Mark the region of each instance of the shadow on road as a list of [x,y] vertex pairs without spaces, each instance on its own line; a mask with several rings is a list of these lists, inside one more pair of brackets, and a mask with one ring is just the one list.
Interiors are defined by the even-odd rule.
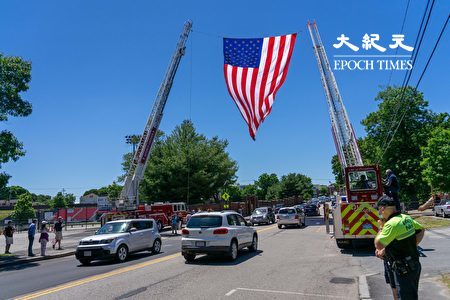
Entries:
[[[159,252],[161,253],[155,254],[148,252],[142,252],[130,254],[128,258],[124,263],[127,263],[135,261],[144,258],[150,258],[157,257],[164,253],[163,251]],[[119,266],[123,264],[118,262],[114,259],[112,258],[108,260],[100,260],[91,262],[89,265],[83,265],[80,263],[77,267],[85,268],[86,267],[94,267],[110,265],[117,265]]]
[[263,253],[262,249],[255,252],[251,252],[247,250],[241,250],[243,251],[239,251],[239,255],[235,261],[230,261],[227,257],[215,255],[206,255],[198,257],[195,261],[189,263],[187,261],[186,264],[201,265],[226,266],[232,266],[237,265],[246,261],[254,257],[262,254]]
[[11,271],[22,270],[34,267],[41,265],[40,264],[36,262],[20,262],[22,263],[13,264],[4,266],[0,265],[0,272]]

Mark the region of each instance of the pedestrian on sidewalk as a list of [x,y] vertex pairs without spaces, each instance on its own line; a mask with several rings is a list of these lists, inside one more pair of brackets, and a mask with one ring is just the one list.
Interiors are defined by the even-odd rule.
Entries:
[[53,247],[54,250],[56,246],[56,244],[58,244],[58,248],[55,249],[60,250],[62,250],[61,245],[61,240],[63,239],[62,230],[63,226],[64,228],[63,219],[60,215],[58,218],[58,222],[56,222],[54,226],[55,236],[55,242],[52,247]]
[[176,214],[173,214],[171,220],[172,234],[178,235],[177,234],[178,220],[178,218]]
[[15,231],[15,229],[13,225],[12,226],[12,221],[8,221],[7,225],[5,228],[3,233],[5,237],[6,243],[5,250],[5,254],[11,254],[9,250],[10,250],[10,248],[13,243],[13,235]]
[[31,224],[29,225],[28,232],[28,242],[29,240],[28,249],[28,256],[32,257],[35,256],[32,249],[34,241],[35,236],[37,219],[33,219]]
[[47,222],[45,221],[43,221],[41,227],[41,231],[40,235],[39,242],[41,245],[41,256],[46,256],[45,254],[46,250],[46,246],[49,241],[49,235],[47,231],[47,226],[46,228]]

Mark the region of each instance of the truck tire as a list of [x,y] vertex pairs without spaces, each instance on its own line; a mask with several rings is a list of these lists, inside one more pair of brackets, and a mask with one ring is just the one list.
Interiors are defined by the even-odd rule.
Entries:
[[161,232],[163,228],[162,223],[162,222],[158,220],[157,222],[157,226],[158,232]]

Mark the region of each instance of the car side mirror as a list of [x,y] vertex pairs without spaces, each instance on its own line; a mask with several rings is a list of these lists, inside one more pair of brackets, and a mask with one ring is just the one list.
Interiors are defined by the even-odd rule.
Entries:
[[129,229],[129,233],[135,232],[138,230],[134,227]]

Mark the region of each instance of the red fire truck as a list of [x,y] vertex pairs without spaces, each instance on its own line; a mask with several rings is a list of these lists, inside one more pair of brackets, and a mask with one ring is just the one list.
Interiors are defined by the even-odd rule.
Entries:
[[101,220],[102,224],[114,220],[136,218],[151,218],[155,220],[157,224],[158,230],[161,231],[165,227],[171,225],[171,218],[175,213],[179,218],[180,216],[185,224],[187,212],[186,205],[184,202],[169,203],[169,202],[164,203],[160,202],[150,205],[139,205],[138,209],[132,210],[112,211],[103,213]]

